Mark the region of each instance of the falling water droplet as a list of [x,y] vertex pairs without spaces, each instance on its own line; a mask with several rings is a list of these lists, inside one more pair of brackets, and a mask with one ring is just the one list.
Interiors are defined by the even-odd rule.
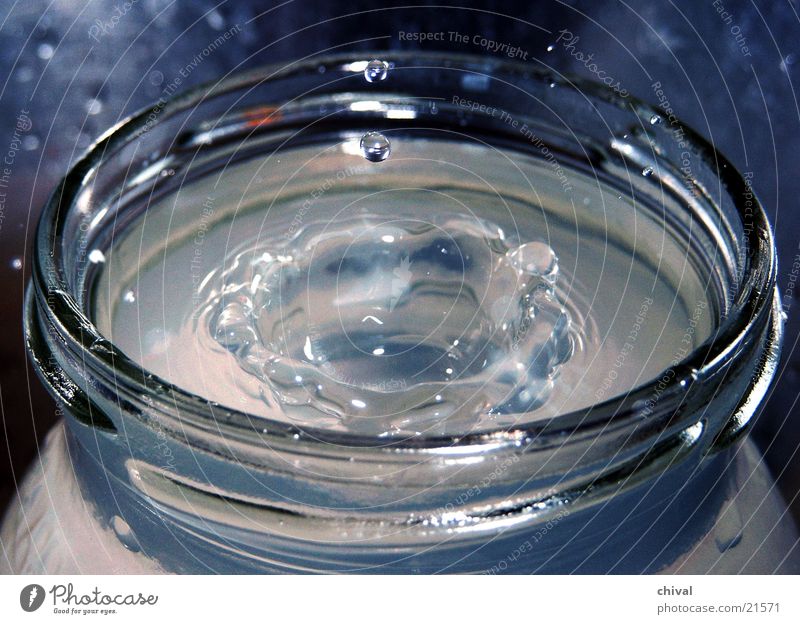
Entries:
[[370,83],[383,81],[387,77],[389,66],[387,62],[375,59],[368,63],[364,71],[365,80]]
[[653,114],[650,118],[649,120],[651,125],[656,125],[661,123],[662,119],[659,115],[655,114]]
[[23,265],[22,259],[18,257],[16,257],[12,259],[11,263],[11,267],[15,270],[21,270]]
[[364,135],[360,142],[360,147],[365,158],[372,162],[380,162],[388,158],[391,148],[389,141],[383,134],[376,132],[369,132]]
[[124,519],[117,515],[115,515],[111,521],[111,525],[114,532],[122,544],[129,550],[133,552],[138,552],[141,548],[137,539],[129,525]]
[[642,175],[646,177],[648,177],[653,173],[654,169],[652,166],[647,166],[642,169]]

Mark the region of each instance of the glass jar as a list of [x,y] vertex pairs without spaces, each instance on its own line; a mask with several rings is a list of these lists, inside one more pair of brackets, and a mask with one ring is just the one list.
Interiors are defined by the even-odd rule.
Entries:
[[[260,572],[681,573],[798,572],[797,532],[758,452],[746,434],[776,371],[784,323],[775,286],[776,260],[770,226],[749,185],[719,153],[678,120],[605,86],[493,58],[393,52],[377,74],[366,57],[336,56],[248,71],[181,95],[170,95],[107,132],[70,171],[45,208],[36,238],[33,276],[25,309],[30,352],[38,373],[64,412],[2,523],[3,570],[17,573]],[[551,219],[578,219],[623,238],[641,223],[629,215],[654,214],[664,240],[657,244],[666,275],[678,275],[687,264],[701,279],[713,321],[704,340],[692,343],[693,321],[686,328],[688,349],[676,340],[671,364],[662,373],[616,393],[611,384],[596,390],[593,404],[549,416],[455,432],[444,430],[396,439],[265,418],[198,395],[143,367],[98,328],[95,306],[97,285],[112,246],[156,202],[197,181],[216,176],[223,194],[237,183],[223,172],[233,163],[312,145],[346,144],[369,130],[382,132],[397,146],[413,136],[430,141],[467,141],[512,155],[512,162],[540,161],[562,192],[573,193],[573,179],[590,179],[633,204],[630,213],[591,209],[588,202],[558,202]],[[471,148],[458,153],[486,164],[481,174],[503,195],[504,174],[483,151]],[[551,192],[534,180],[533,193]]]

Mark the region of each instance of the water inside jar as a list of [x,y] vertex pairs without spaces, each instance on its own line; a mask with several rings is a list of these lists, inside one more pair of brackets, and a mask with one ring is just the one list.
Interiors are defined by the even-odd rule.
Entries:
[[711,334],[713,325],[702,278],[687,262],[687,245],[666,235],[662,224],[632,202],[577,170],[569,170],[570,193],[550,166],[531,156],[464,142],[392,137],[392,156],[378,163],[365,160],[362,142],[356,137],[337,145],[300,147],[230,166],[223,173],[183,185],[171,197],[152,204],[145,215],[106,251],[104,269],[93,293],[97,326],[123,351],[153,373],[212,402],[307,428],[328,429],[373,436],[457,435],[473,431],[516,426],[588,406],[648,382]]

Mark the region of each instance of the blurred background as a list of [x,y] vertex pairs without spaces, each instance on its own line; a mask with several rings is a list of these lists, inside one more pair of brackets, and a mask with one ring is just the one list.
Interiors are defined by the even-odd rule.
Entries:
[[780,258],[779,284],[788,318],[782,365],[777,383],[753,433],[796,516],[800,519],[800,410],[800,354],[796,351],[800,324],[800,210],[800,176],[795,159],[800,151],[800,106],[795,87],[800,87],[800,19],[796,0],[672,0],[668,2],[621,1],[447,2],[426,3],[292,0],[281,2],[227,0],[3,0],[0,10],[0,239],[0,445],[0,510],[5,508],[44,434],[55,420],[55,409],[27,362],[21,319],[34,228],[43,203],[73,161],[101,132],[158,97],[178,79],[183,89],[249,67],[338,51],[421,49],[504,56],[590,78],[609,77],[621,89],[657,105],[666,98],[678,116],[701,133],[748,175],[775,227]]

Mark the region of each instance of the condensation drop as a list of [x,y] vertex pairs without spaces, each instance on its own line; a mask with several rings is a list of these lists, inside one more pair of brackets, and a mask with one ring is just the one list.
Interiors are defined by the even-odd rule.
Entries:
[[14,270],[21,270],[23,265],[22,259],[18,257],[16,257],[12,259],[11,264],[10,262],[11,266]]
[[652,174],[654,170],[652,166],[647,166],[642,169],[642,175],[646,177],[648,177]]
[[662,119],[659,115],[655,114],[653,114],[650,118],[649,120],[651,125],[656,125],[661,123]]
[[363,136],[360,142],[360,147],[363,154],[366,159],[372,162],[379,162],[385,160],[389,156],[391,149],[389,141],[383,134],[376,132],[369,132]]
[[552,44],[551,44],[547,46],[546,50],[547,52],[551,52],[554,50],[555,46]]
[[137,300],[135,294],[131,289],[124,294],[123,299],[125,302],[129,303],[133,303]]
[[368,63],[364,71],[365,80],[370,83],[383,81],[387,77],[389,66],[385,61],[375,59]]

